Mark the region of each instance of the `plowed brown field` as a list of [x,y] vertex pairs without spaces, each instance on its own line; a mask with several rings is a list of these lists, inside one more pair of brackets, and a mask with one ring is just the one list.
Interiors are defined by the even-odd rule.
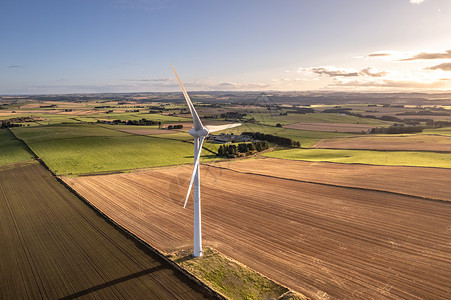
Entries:
[[[444,201],[433,201],[391,193],[302,182],[291,177],[287,179],[282,179],[297,162],[267,159],[236,162],[243,169],[247,163],[255,163],[259,170],[267,169],[280,178],[244,173],[202,165],[202,215],[204,243],[282,283],[313,298],[364,299],[390,298],[395,299],[450,299],[451,292],[451,204]],[[192,201],[184,211],[182,206],[191,170],[190,165],[135,173],[73,178],[64,178],[74,188],[103,211],[152,245],[165,251],[192,246]],[[387,178],[388,170],[378,179],[379,187],[383,187],[384,177],[387,186],[394,186],[395,175]],[[423,168],[411,168],[412,175],[421,172]],[[342,165],[327,164],[331,169],[342,168]],[[234,168],[234,163],[229,163],[227,167]],[[418,179],[417,184],[422,186],[422,181]],[[341,183],[338,177],[334,182]]]
[[37,162],[0,167],[0,299],[73,299],[81,297],[85,299],[208,299],[199,287],[167,262],[149,250],[141,246],[107,222],[71,193]]
[[339,164],[323,162],[289,161],[272,158],[265,158],[263,159],[241,160],[211,164],[212,166],[229,169],[244,173],[258,174],[302,181],[349,187],[386,191],[396,193],[446,201],[451,201],[451,169],[446,169],[419,167],[382,166],[374,165],[348,164]]

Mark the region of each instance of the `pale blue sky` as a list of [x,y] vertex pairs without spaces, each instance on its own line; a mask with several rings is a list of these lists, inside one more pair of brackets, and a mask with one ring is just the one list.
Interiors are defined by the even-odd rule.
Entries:
[[[1,0],[0,5],[0,94],[169,91],[178,91],[170,65],[174,65],[189,90],[345,90],[349,89],[378,90],[451,90],[451,53],[445,52],[451,49],[451,0],[425,0],[417,5],[411,0],[245,0],[237,1],[121,0]],[[426,57],[420,53],[432,54]]]

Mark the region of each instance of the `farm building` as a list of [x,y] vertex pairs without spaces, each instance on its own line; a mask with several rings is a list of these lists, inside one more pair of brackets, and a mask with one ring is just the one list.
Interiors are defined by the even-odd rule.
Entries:
[[215,143],[225,144],[228,143],[247,142],[255,141],[253,139],[247,136],[243,135],[234,135],[233,133],[229,134],[225,134],[223,133],[219,135],[211,135],[207,137],[208,140]]

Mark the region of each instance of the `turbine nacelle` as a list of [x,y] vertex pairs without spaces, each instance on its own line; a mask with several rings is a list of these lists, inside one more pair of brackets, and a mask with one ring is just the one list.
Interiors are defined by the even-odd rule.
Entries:
[[209,130],[205,127],[201,128],[203,129],[197,130],[194,128],[190,129],[189,132],[190,135],[196,138],[202,138],[206,137],[209,133]]

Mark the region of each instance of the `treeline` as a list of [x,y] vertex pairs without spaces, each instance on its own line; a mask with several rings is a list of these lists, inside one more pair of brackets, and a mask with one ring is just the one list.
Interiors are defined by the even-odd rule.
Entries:
[[291,139],[283,137],[260,133],[261,132],[242,132],[242,135],[245,135],[257,140],[266,141],[282,146],[286,147],[297,148],[301,147],[301,145],[299,141],[295,141]]
[[257,141],[255,142],[244,143],[240,143],[237,145],[233,144],[227,145],[221,145],[218,150],[218,156],[221,156],[231,158],[241,157],[257,153],[264,150],[269,149],[269,143],[266,141]]
[[37,121],[41,121],[42,119],[37,117],[31,116],[27,117],[18,117],[2,120],[0,120],[0,127],[1,129],[15,127],[19,127],[24,125],[18,123],[34,122]]
[[223,113],[219,116],[222,118],[229,119],[240,119],[248,115],[246,114],[248,113],[231,112],[225,112],[227,113]]
[[168,125],[167,129],[171,130],[174,129],[182,129],[183,127],[183,125],[179,124],[175,124],[177,125]]
[[[113,119],[112,124],[117,125],[119,124],[124,125],[136,125],[140,126],[149,125],[160,125],[161,123],[157,121],[149,120],[143,118],[139,120],[118,120],[120,119],[114,120]],[[101,121],[99,120],[96,122],[100,123]]]
[[312,108],[296,108],[296,110],[290,110],[286,112],[289,113],[304,114],[309,113],[315,113],[315,110]]
[[391,126],[389,127],[380,127],[371,129],[370,133],[373,134],[396,134],[413,133],[417,133],[422,132],[424,128],[419,126]]
[[0,129],[2,129],[14,127],[19,127],[23,125],[21,124],[11,123],[8,121],[0,121]]

